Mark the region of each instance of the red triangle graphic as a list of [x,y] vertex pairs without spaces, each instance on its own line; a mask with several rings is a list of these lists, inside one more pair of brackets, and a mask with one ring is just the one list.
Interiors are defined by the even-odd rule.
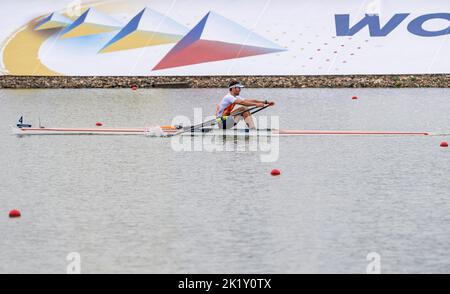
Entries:
[[217,41],[198,40],[178,52],[170,51],[152,70],[159,70],[197,64],[225,60],[240,58],[259,55],[282,51],[282,50],[235,44]]

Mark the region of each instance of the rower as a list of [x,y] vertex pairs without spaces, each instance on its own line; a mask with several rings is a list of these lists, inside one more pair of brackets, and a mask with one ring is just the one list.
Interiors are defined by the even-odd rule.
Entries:
[[[256,107],[261,108],[267,105],[273,106],[275,103],[271,101],[264,101],[253,99],[243,99],[239,96],[241,89],[245,87],[237,81],[234,81],[229,84],[229,92],[226,96],[222,98],[221,102],[217,105],[216,112],[217,121],[219,128],[224,129],[229,129],[233,127],[240,121],[243,119],[246,123],[249,129],[255,129],[255,125],[251,114],[249,111],[245,111],[247,108],[252,106]],[[235,105],[241,105],[241,107],[234,109]]]

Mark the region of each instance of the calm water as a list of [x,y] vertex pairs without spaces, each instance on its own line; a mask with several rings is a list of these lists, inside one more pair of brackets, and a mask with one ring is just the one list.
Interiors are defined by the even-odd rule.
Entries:
[[[371,252],[380,253],[382,273],[450,273],[450,151],[439,147],[442,137],[288,137],[279,139],[279,159],[273,163],[261,162],[261,151],[197,152],[175,152],[169,138],[87,136],[35,137],[18,138],[10,134],[9,127],[23,114],[28,122],[36,124],[39,117],[45,126],[94,126],[98,120],[106,126],[122,127],[167,124],[177,115],[194,116],[193,107],[202,107],[205,114],[213,109],[223,90],[126,90],[0,90],[0,227],[2,238],[0,245],[0,273],[66,273],[69,252],[80,252],[82,273],[365,273],[368,262],[365,257]],[[277,106],[260,115],[279,115],[281,127],[293,129],[369,130],[398,131],[450,131],[450,89],[292,89],[246,89],[242,96],[277,100]],[[23,215],[21,219],[8,219],[8,210],[19,207]],[[282,170],[281,177],[270,177],[273,167]],[[243,142],[231,140],[223,144],[233,147]],[[360,96],[356,102],[350,98],[354,95]]]

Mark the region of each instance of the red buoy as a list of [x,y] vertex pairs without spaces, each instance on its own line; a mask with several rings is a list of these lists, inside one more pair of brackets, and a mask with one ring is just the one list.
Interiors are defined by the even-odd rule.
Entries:
[[274,169],[271,171],[271,175],[274,176],[279,176],[281,174],[280,170],[276,169]]
[[444,142],[446,141],[442,142],[441,141],[440,147],[446,148],[449,147],[448,142]]
[[96,126],[101,127],[99,126],[103,126],[104,125],[100,122],[98,122],[97,121]]
[[135,91],[138,89],[137,86],[132,86],[132,90]]
[[359,98],[357,96],[353,96],[352,98],[353,100],[357,100]]
[[16,210],[11,210],[9,213],[9,217],[12,218],[16,218],[21,217],[21,215],[20,211]]

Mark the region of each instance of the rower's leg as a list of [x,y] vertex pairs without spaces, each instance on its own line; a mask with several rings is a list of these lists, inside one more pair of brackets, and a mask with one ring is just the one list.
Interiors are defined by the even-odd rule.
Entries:
[[[254,129],[256,128],[251,114],[249,111],[247,111],[241,114],[242,115],[236,116],[234,117],[236,122],[239,122],[242,117],[243,117],[245,122],[246,122],[248,128],[250,129]],[[240,107],[236,109],[231,113],[238,113],[243,111],[247,109],[247,107]]]
[[249,129],[256,129],[253,119],[252,114],[251,116],[250,112],[247,112],[243,113],[244,120],[246,123]]

